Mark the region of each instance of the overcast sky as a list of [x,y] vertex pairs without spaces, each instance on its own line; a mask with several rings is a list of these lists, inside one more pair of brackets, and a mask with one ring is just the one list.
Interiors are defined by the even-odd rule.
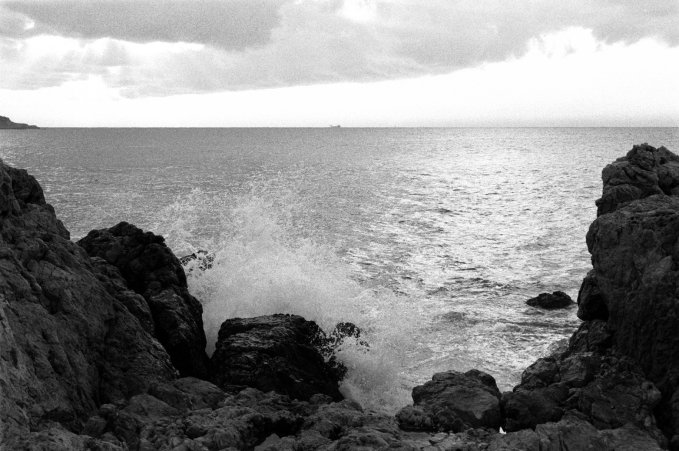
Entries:
[[679,126],[679,0],[159,0],[0,0],[0,114],[45,126],[324,126],[337,123],[358,126],[608,125],[619,126]]

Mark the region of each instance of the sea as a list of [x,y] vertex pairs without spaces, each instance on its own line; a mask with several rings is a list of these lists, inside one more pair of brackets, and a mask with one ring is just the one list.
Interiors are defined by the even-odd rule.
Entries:
[[209,352],[213,349],[219,325],[227,318],[280,313],[297,313],[331,331],[337,322],[350,321],[362,328],[361,340],[346,340],[337,353],[349,370],[341,391],[366,407],[391,413],[411,402],[410,391],[439,371],[479,369],[494,376],[501,390],[511,390],[528,364],[562,346],[579,324],[575,308],[547,311],[527,306],[524,301],[543,292],[564,291],[576,300],[580,283],[591,266],[584,235],[596,215],[595,200],[601,195],[601,169],[637,144],[645,142],[679,152],[679,128],[336,128],[84,129],[0,130],[0,158],[9,164],[26,169],[40,181],[47,199],[76,240],[93,230],[126,221],[165,237],[167,245],[180,257],[201,250],[214,254],[214,265],[205,271],[187,267],[189,290],[202,302]]

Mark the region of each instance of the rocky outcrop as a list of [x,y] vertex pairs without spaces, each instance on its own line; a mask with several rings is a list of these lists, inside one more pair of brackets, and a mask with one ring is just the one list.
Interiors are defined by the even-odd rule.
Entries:
[[620,428],[629,425],[644,431],[659,443],[664,443],[664,438],[657,426],[654,411],[662,397],[655,385],[647,379],[636,362],[620,354],[613,348],[610,334],[605,323],[597,321],[592,323],[585,323],[571,339],[568,350],[562,354],[540,359],[524,371],[521,383],[513,392],[504,394],[502,402],[505,419],[504,429],[511,432],[534,427],[540,424],[559,421],[567,414],[575,415],[599,430]]
[[38,127],[34,125],[31,125],[23,123],[16,123],[11,121],[10,118],[4,116],[0,116],[0,129],[38,129]]
[[461,432],[468,429],[481,428],[489,428],[497,431],[501,424],[500,401],[501,395],[492,376],[477,370],[471,370],[464,373],[452,371],[435,374],[430,381],[413,389],[412,394],[414,405],[406,407],[396,415],[400,427],[405,430],[418,431],[444,431]]
[[295,315],[276,314],[275,315],[244,319],[240,318],[228,319],[221,325],[215,350],[212,357],[213,381],[221,387],[228,390],[239,386],[249,386],[265,391],[271,390],[299,399],[307,400],[316,394],[324,394],[336,400],[343,399],[338,389],[338,384],[345,370],[337,365],[328,364],[320,353],[316,344],[326,336],[315,323]]
[[115,286],[106,287],[99,280],[96,269],[84,251],[69,240],[69,233],[55,216],[53,208],[45,202],[42,190],[35,179],[23,170],[11,168],[0,162],[0,443],[8,449],[15,449],[16,440],[26,436],[39,440],[61,440],[68,443],[81,430],[84,420],[102,403],[116,401],[144,391],[153,383],[173,379],[175,371],[165,350],[146,330],[120,299],[118,290]]
[[566,308],[574,305],[574,301],[565,293],[561,291],[556,291],[551,294],[547,293],[540,293],[537,297],[531,298],[526,301],[526,305],[547,309],[555,309]]
[[[679,157],[662,147],[657,149],[647,145],[635,146],[625,157],[606,167],[603,172],[604,188],[602,197],[598,202],[599,216],[587,232],[587,244],[592,257],[593,268],[585,282],[578,301],[584,317],[592,317],[587,313],[593,310],[608,311],[607,324],[611,332],[615,349],[638,364],[646,377],[658,387],[663,396],[656,411],[660,426],[671,440],[673,449],[679,449],[679,410],[675,405],[679,386],[679,278]],[[635,200],[622,196],[620,192],[634,192]]]
[[618,159],[605,167],[602,173],[603,189],[602,197],[596,201],[598,216],[610,213],[631,202],[640,199],[656,194],[664,194],[670,196],[679,195],[679,157],[663,147],[655,148],[646,144],[634,145],[626,156]]
[[575,416],[600,432],[613,431],[603,437],[625,437],[633,429],[636,435],[644,434],[661,446],[669,444],[671,449],[679,449],[679,331],[679,171],[679,157],[662,147],[657,149],[645,144],[637,146],[603,170],[603,195],[597,202],[598,216],[587,233],[587,244],[592,257],[592,269],[583,281],[578,297],[578,316],[586,321],[573,336],[566,351],[538,361],[524,372],[521,383],[510,393],[504,394],[502,401],[506,430],[511,432],[530,428],[536,431],[546,423],[558,423],[568,416]]
[[202,318],[202,304],[188,292],[186,277],[181,263],[165,244],[163,237],[142,230],[126,222],[122,222],[108,229],[94,230],[77,242],[92,257],[100,257],[117,269],[129,288],[143,297],[148,307],[135,302],[139,306],[132,309],[169,353],[173,363],[182,376],[193,376],[205,378],[209,377],[209,362],[205,352],[206,342]]

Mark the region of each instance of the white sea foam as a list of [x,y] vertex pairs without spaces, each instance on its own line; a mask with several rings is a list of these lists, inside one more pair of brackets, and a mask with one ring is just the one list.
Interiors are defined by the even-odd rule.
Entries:
[[[276,201],[257,195],[248,194],[225,201],[195,190],[168,206],[160,215],[155,229],[164,235],[171,247],[189,253],[203,248],[214,254],[212,268],[202,271],[187,267],[189,290],[203,303],[205,328],[208,341],[208,354],[213,351],[220,325],[227,318],[286,313],[297,314],[316,322],[328,333],[340,321],[351,321],[363,330],[362,338],[369,343],[369,349],[348,341],[337,351],[338,357],[349,369],[341,388],[344,394],[368,407],[392,412],[409,402],[411,384],[404,380],[403,371],[413,350],[413,338],[422,325],[417,325],[411,304],[385,288],[364,288],[356,279],[353,267],[340,259],[336,248],[313,240],[294,228],[294,201],[287,194],[283,203],[279,194]],[[211,233],[208,222],[219,225],[219,234]],[[195,241],[202,235],[203,241]]]

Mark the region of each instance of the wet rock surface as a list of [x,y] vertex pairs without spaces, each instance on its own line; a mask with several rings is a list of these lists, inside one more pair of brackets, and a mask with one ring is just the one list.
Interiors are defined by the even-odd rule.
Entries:
[[546,309],[555,309],[566,308],[574,305],[574,301],[565,293],[560,291],[556,291],[552,293],[540,293],[537,297],[531,298],[526,301],[526,304],[530,306]]
[[489,428],[497,431],[501,424],[500,400],[501,395],[492,376],[477,370],[471,370],[464,373],[452,371],[435,374],[430,381],[413,389],[412,394],[414,405],[406,407],[396,415],[401,429],[415,431],[428,431],[459,432],[475,428]]
[[235,386],[251,386],[264,391],[272,390],[295,398],[307,400],[316,394],[325,394],[336,400],[343,399],[338,389],[339,381],[347,370],[326,362],[316,345],[326,335],[315,323],[295,315],[277,314],[275,315],[244,319],[240,318],[228,319],[221,325],[215,350],[212,357],[213,381],[218,385],[226,389]]
[[[108,229],[94,230],[77,242],[92,257],[99,257],[118,269],[130,289],[142,296],[148,306],[153,322],[152,331],[171,356],[172,362],[183,376],[209,377],[209,363],[205,350],[206,342],[202,318],[202,304],[188,292],[186,277],[181,262],[164,243],[163,237],[142,230],[126,222],[122,222]],[[142,314],[139,307],[135,312]]]

